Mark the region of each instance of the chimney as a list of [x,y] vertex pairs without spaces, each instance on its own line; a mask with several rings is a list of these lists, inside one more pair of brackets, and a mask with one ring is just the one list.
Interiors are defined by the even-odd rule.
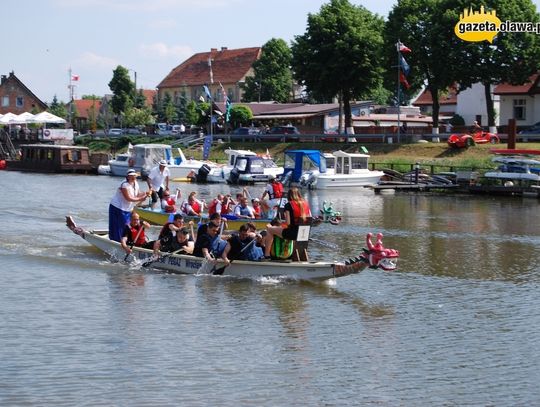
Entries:
[[217,48],[211,48],[211,52],[217,52]]
[[225,51],[229,48],[226,47],[221,47],[221,51]]
[[4,82],[5,82],[7,78],[6,75],[1,75],[0,85],[4,84]]

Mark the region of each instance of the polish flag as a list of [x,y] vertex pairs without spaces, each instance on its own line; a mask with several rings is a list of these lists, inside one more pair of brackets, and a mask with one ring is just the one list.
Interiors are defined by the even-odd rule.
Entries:
[[404,45],[403,43],[399,42],[397,43],[398,51],[401,52],[407,52],[405,53],[411,52],[411,49]]
[[79,79],[79,75],[72,75],[71,78],[72,81],[78,81]]

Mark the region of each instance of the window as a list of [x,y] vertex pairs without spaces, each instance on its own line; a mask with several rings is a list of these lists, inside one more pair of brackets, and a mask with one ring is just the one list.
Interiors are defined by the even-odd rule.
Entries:
[[17,98],[16,96],[16,107],[22,108],[24,104],[24,98],[22,96],[18,96]]
[[513,104],[514,118],[517,120],[525,120],[526,118],[526,99],[514,99]]
[[2,99],[2,107],[8,107],[9,105],[9,96],[3,96]]

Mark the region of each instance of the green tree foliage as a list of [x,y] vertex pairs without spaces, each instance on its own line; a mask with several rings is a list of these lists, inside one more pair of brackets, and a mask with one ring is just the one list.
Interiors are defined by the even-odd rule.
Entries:
[[127,127],[132,127],[155,124],[155,122],[151,109],[147,107],[137,108],[138,107],[133,107],[126,110],[124,116],[124,125]]
[[146,105],[146,98],[143,93],[143,90],[141,89],[135,93],[134,103],[134,107],[138,108],[140,109],[145,107]]
[[108,85],[113,94],[111,101],[111,106],[114,113],[118,115],[122,114],[125,111],[129,101],[133,101],[135,93],[135,86],[130,78],[128,69],[119,65],[113,72],[113,77]]
[[234,128],[242,126],[242,125],[247,126],[253,118],[253,113],[249,107],[242,105],[235,104],[231,107],[230,116],[230,121]]
[[456,78],[456,49],[459,39],[454,34],[454,27],[456,22],[451,11],[447,9],[445,0],[400,0],[389,14],[385,32],[385,49],[387,53],[387,60],[386,67],[393,67],[388,70],[389,77],[393,78],[393,84],[397,87],[397,51],[396,44],[399,40],[413,51],[404,55],[411,69],[407,79],[411,86],[409,92],[418,91],[425,83],[433,98],[433,127],[438,127],[439,103],[439,94],[453,84]]
[[197,124],[199,121],[199,114],[197,111],[197,105],[195,101],[191,100],[186,104],[185,119],[186,123],[191,124],[189,125]]
[[[514,33],[509,32],[498,34],[491,45],[488,41],[474,42],[459,41],[456,51],[458,52],[457,58],[460,62],[456,78],[462,89],[479,82],[483,84],[489,125],[494,127],[496,115],[491,94],[491,86],[501,83],[510,83],[516,85],[525,83],[529,77],[539,69],[540,63],[540,39],[537,33]],[[482,4],[488,10],[495,10],[497,16],[501,21],[524,22],[539,22],[540,18],[535,6],[531,0],[490,0],[472,3],[464,0],[448,0],[446,7],[456,23],[459,19],[459,15],[466,8],[472,7],[477,12]]]
[[101,100],[102,98],[101,96],[97,96],[97,95],[92,94],[90,95],[82,95],[81,99],[84,100]]
[[382,54],[384,21],[378,16],[373,14],[361,6],[354,6],[347,0],[331,0],[329,4],[323,5],[318,14],[309,14],[307,31],[304,35],[295,37],[292,47],[292,66],[295,78],[318,100],[327,100],[339,95],[343,101],[346,127],[352,127],[352,120],[350,102],[356,98],[367,98],[382,82]]
[[287,43],[283,40],[273,38],[262,46],[260,58],[253,65],[254,77],[248,76],[245,81],[243,100],[244,102],[265,101],[273,100],[281,103],[289,102],[291,98],[292,76],[290,68],[292,55]]
[[47,110],[51,113],[62,118],[67,119],[68,115],[68,112],[66,107],[63,103],[59,102],[56,95],[54,95],[53,99]]

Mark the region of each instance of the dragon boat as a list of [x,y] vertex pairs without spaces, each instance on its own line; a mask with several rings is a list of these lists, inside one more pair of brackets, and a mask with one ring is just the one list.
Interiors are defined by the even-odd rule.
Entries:
[[122,260],[163,271],[177,274],[210,275],[222,275],[243,278],[252,278],[271,277],[300,280],[318,281],[340,277],[358,273],[368,268],[392,271],[397,268],[397,260],[400,254],[397,250],[385,248],[382,243],[382,234],[377,234],[377,240],[374,245],[371,240],[372,234],[368,233],[366,237],[367,248],[362,249],[359,255],[341,262],[299,261],[281,260],[261,261],[252,261],[234,260],[227,266],[220,259],[210,262],[202,258],[184,254],[162,253],[156,258],[151,250],[133,246],[133,253],[126,257],[126,253],[118,242],[110,240],[107,231],[99,230],[86,230],[76,225],[71,216],[66,216],[66,225],[69,229],[92,245],[107,254],[114,260]]

